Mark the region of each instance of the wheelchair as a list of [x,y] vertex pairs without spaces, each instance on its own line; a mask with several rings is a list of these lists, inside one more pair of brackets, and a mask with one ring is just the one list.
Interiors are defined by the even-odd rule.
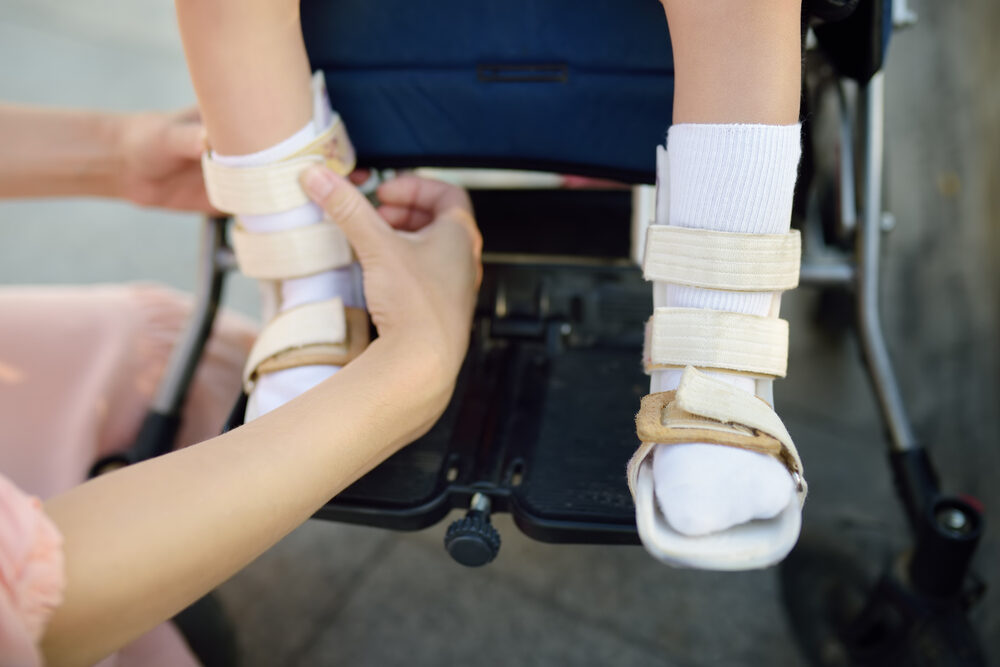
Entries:
[[[484,274],[470,345],[454,396],[435,427],[325,505],[315,518],[399,530],[420,530],[458,510],[467,512],[446,531],[445,546],[456,562],[475,567],[495,559],[501,542],[489,516],[506,511],[529,538],[558,543],[638,544],[632,503],[623,473],[636,441],[631,419],[649,383],[638,364],[651,293],[638,268],[644,231],[654,211],[655,145],[663,141],[672,105],[673,69],[665,21],[658,3],[641,0],[588,2],[585,11],[565,0],[472,3],[442,0],[431,9],[395,0],[383,2],[302,0],[302,24],[313,67],[324,70],[333,106],[344,118],[362,166],[373,170],[373,183],[397,169],[420,169],[469,187],[485,241]],[[803,234],[802,286],[817,288],[852,317],[887,435],[891,471],[913,535],[913,544],[849,610],[833,593],[851,568],[836,565],[827,549],[811,549],[806,537],[781,568],[790,618],[806,654],[817,664],[985,664],[965,614],[984,587],[968,570],[984,525],[978,506],[964,496],[942,493],[931,461],[908,420],[880,322],[879,285],[880,241],[890,219],[883,204],[884,58],[893,27],[912,19],[901,0],[807,0],[803,20],[806,46],[803,166],[796,195],[795,222]],[[236,265],[226,239],[227,218],[209,218],[203,223],[196,304],[134,447],[119,460],[98,462],[95,469],[154,457],[172,449],[181,407],[216,313],[226,273]],[[621,183],[606,189],[566,190],[557,174],[577,174]],[[814,130],[830,107],[836,109],[832,142]],[[830,662],[819,646],[833,640],[847,663]],[[817,156],[832,151],[839,157],[834,170],[820,168]],[[246,396],[236,404],[226,429],[241,424]]]

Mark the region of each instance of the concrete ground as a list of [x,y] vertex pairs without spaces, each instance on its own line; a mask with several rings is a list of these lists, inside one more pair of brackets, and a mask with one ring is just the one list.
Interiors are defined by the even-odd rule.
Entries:
[[[473,572],[454,564],[440,546],[445,524],[413,535],[311,521],[221,588],[221,598],[236,622],[246,665],[713,665],[802,665],[781,603],[776,571],[730,574],[675,571],[655,564],[640,548],[545,545],[523,538],[509,520],[496,519],[505,544],[495,564]],[[997,75],[1000,6],[987,0],[941,3],[918,1],[919,24],[894,38],[887,69],[889,192],[898,225],[887,241],[883,296],[886,328],[907,404],[918,433],[935,456],[948,488],[975,494],[993,511],[1000,509],[1000,344],[1000,271],[1000,79]],[[169,0],[0,0],[0,97],[7,101],[130,110],[179,107],[193,102]],[[778,405],[807,462],[811,487],[805,530],[833,536],[875,565],[907,537],[890,488],[874,400],[859,365],[854,339],[816,331],[811,315],[816,296],[802,289],[787,301],[793,329],[792,376],[778,386]],[[157,280],[190,290],[193,283],[197,218],[136,209],[123,204],[88,201],[0,203],[0,284]],[[971,616],[993,660],[1000,660],[1000,594],[994,588]],[[1000,539],[996,530],[988,534],[978,556],[978,570],[996,586],[1000,579]],[[232,306],[253,314],[256,299],[251,285],[237,277],[226,296]]]

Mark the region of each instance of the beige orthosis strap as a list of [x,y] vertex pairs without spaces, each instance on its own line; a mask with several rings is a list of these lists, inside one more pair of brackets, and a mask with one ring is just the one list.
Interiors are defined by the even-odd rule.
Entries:
[[698,370],[702,368],[745,374],[757,378],[758,394],[769,395],[771,380],[786,374],[788,347],[788,323],[776,316],[781,291],[797,286],[800,263],[800,240],[798,232],[766,235],[732,233],[658,225],[648,228],[643,267],[645,279],[715,290],[774,293],[770,317],[700,309],[668,307],[656,308],[647,325],[644,361],[647,372],[660,369],[684,368],[678,390],[644,396],[636,421],[641,446],[629,464],[629,481],[634,493],[639,466],[655,445],[700,442],[746,449],[773,456],[786,466],[795,479],[800,502],[804,500],[806,490],[801,461],[786,428],[766,400],[753,396]]
[[288,210],[306,204],[309,200],[299,184],[299,175],[311,164],[324,163],[335,172],[345,175],[353,170],[355,163],[355,155],[344,125],[336,114],[330,127],[306,147],[276,163],[254,167],[234,167],[218,163],[211,158],[211,151],[206,151],[202,158],[202,165],[208,197],[213,206],[221,211],[246,215],[270,214]]
[[807,490],[801,460],[792,440],[781,420],[766,402],[737,389],[723,381],[712,378],[692,367],[686,367],[677,390],[647,395],[643,398],[640,410],[636,417],[637,434],[643,445],[629,464],[630,483],[634,470],[655,444],[671,445],[692,442],[702,442],[746,449],[773,456],[784,464],[795,480],[800,501],[804,500]]
[[773,292],[792,289],[798,285],[801,252],[799,231],[793,230],[784,234],[742,234],[676,227],[665,225],[653,225],[648,228],[643,266],[645,279],[716,290]]
[[263,330],[253,345],[244,369],[244,388],[248,393],[252,390],[257,377],[261,373],[310,364],[341,365],[356,357],[368,344],[368,326],[366,313],[358,309],[345,308],[339,297],[325,301],[310,303],[281,312]]
[[[330,125],[307,146],[271,164],[253,167],[234,167],[218,163],[207,149],[201,161],[209,200],[218,210],[239,215],[265,215],[290,210],[305,204],[309,201],[299,181],[302,172],[312,164],[324,164],[341,175],[349,174],[355,167],[355,154],[343,123],[334,113]],[[362,310],[347,308],[339,298],[301,306],[281,312],[265,326],[252,349],[244,369],[244,387],[249,394],[259,374],[304,365],[342,365],[357,356],[367,346],[369,335],[367,315]],[[349,265],[354,261],[352,250],[344,235],[333,221],[326,221],[271,233],[250,233],[237,222],[232,231],[232,242],[238,265],[245,275],[263,281],[279,281],[308,276]],[[314,123],[320,123],[327,117],[326,88],[322,73],[313,76]]]
[[740,372],[755,376],[782,377],[786,374],[788,343],[788,323],[781,319],[694,308],[661,307],[656,309],[647,328],[647,344],[644,356],[646,371],[691,366]]
[[323,222],[272,233],[250,233],[238,225],[232,229],[232,243],[239,267],[243,274],[259,280],[280,280],[302,277],[345,266],[353,262],[353,252],[342,231],[332,221]]

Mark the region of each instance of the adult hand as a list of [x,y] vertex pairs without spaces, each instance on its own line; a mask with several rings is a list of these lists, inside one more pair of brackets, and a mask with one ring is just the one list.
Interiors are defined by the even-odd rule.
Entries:
[[212,212],[212,207],[208,200],[203,181],[200,159],[204,148],[204,132],[197,109],[192,108],[181,112],[166,113],[152,112],[122,116],[117,135],[117,147],[120,169],[117,179],[117,195],[138,205],[188,211]]
[[407,175],[382,184],[377,192],[381,204],[377,212],[350,182],[320,165],[306,170],[301,181],[306,191],[342,229],[354,249],[363,270],[365,295],[370,315],[382,341],[412,363],[420,363],[428,381],[437,384],[427,390],[447,387],[449,394],[467,349],[476,295],[481,278],[481,238],[473,217],[471,203],[464,190],[446,183]]
[[[197,107],[178,112],[148,112],[121,116],[118,122],[116,145],[118,172],[114,191],[118,197],[143,206],[211,213],[215,211],[209,202],[204,185],[200,159],[205,148],[205,133]],[[354,184],[362,184],[370,175],[365,171],[354,171],[349,177]]]

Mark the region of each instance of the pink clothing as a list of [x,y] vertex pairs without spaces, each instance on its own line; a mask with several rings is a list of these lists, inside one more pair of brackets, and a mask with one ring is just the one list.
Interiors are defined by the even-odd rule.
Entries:
[[38,499],[27,496],[6,479],[0,475],[0,664],[12,667],[30,667],[41,663],[36,645],[51,614],[62,598],[63,580],[63,565],[60,535],[56,528],[43,512]]
[[[8,288],[0,290],[0,579],[0,665],[35,667],[42,664],[36,645],[52,612],[59,604],[64,581],[60,536],[34,496],[51,497],[83,481],[90,466],[98,457],[126,448],[136,435],[170,353],[191,308],[188,297],[167,289],[148,285]],[[241,366],[254,337],[254,328],[242,318],[225,313],[217,321],[185,406],[179,445],[192,444],[217,435],[239,391]],[[100,663],[101,667],[164,665],[180,667],[198,664],[172,624],[165,624]]]

